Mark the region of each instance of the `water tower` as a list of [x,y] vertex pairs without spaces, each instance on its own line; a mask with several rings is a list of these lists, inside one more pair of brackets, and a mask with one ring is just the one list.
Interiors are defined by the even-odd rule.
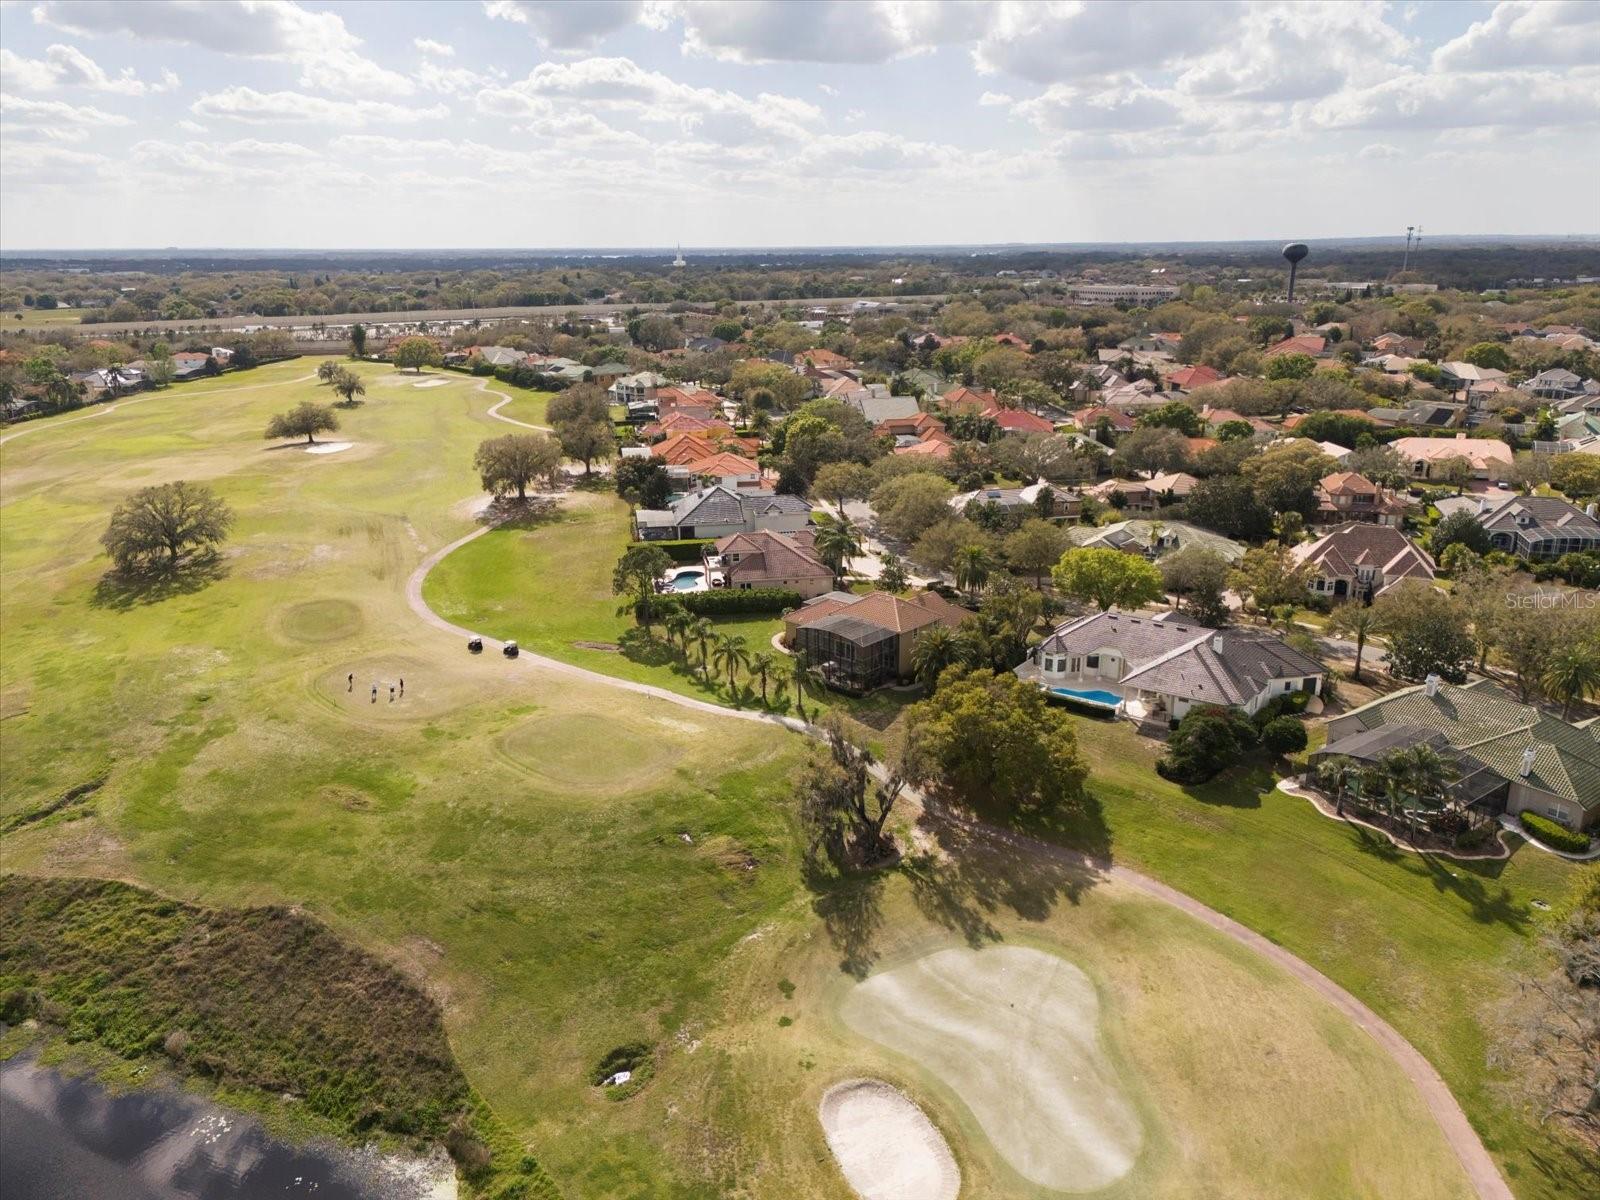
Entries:
[[1288,301],[1292,303],[1294,299],[1294,291],[1297,268],[1300,261],[1306,258],[1309,252],[1308,246],[1303,243],[1290,243],[1283,248],[1282,255],[1290,264],[1290,271],[1287,296]]

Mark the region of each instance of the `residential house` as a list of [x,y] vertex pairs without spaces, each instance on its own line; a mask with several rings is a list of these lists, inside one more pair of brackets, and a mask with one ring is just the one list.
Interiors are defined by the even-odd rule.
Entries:
[[619,377],[606,389],[613,403],[631,405],[654,400],[657,389],[669,386],[670,382],[665,376],[652,372],[645,371]]
[[897,446],[892,453],[899,455],[923,456],[939,460],[951,458],[956,442],[941,428],[925,432],[913,443]]
[[476,358],[490,366],[498,367],[502,366],[511,367],[522,365],[527,357],[527,352],[503,346],[485,346],[472,348],[468,355],[469,359]]
[[1225,377],[1221,372],[1204,365],[1185,366],[1166,375],[1166,381],[1169,387],[1189,392],[1221,382]]
[[1318,526],[1338,525],[1354,521],[1366,522],[1399,528],[1411,507],[1407,501],[1354,472],[1342,471],[1325,476],[1320,482],[1316,493],[1318,506],[1311,523]]
[[872,425],[877,426],[885,422],[898,419],[903,420],[921,415],[916,397],[908,395],[896,396],[885,390],[867,390],[845,397],[845,403],[854,408]]
[[1267,631],[1232,628],[1215,630],[1171,613],[1151,617],[1112,610],[1072,619],[1059,626],[1037,646],[1027,662],[1015,669],[1019,678],[1036,683],[1052,696],[1124,714],[1137,720],[1175,724],[1194,707],[1212,705],[1235,708],[1251,714],[1276,697],[1298,692],[1320,695],[1327,676],[1326,667]]
[[1458,433],[1452,438],[1416,437],[1399,438],[1391,444],[1407,463],[1414,478],[1428,480],[1438,479],[1443,464],[1454,458],[1466,458],[1471,465],[1474,478],[1495,481],[1507,477],[1514,463],[1511,446],[1497,439],[1470,438],[1464,433]]
[[1521,384],[1520,390],[1536,397],[1555,400],[1567,400],[1584,395],[1583,379],[1575,373],[1561,368],[1553,368],[1533,376]]
[[918,412],[913,415],[885,419],[875,424],[873,430],[875,435],[881,437],[887,436],[902,439],[919,440],[926,432],[943,431],[945,425],[936,417],[928,413]]
[[880,686],[913,677],[913,650],[923,631],[938,625],[955,630],[969,613],[932,591],[905,598],[877,590],[862,595],[831,592],[808,601],[784,617],[784,643],[797,653],[803,653],[831,687],[859,695]]
[[1468,422],[1471,412],[1467,405],[1436,401],[1419,401],[1406,408],[1376,407],[1363,414],[1375,424],[1388,428],[1400,426],[1443,429],[1459,428]]
[[855,364],[845,356],[820,347],[797,352],[793,356],[793,364],[797,369],[808,365],[815,368],[842,371],[853,369]]
[[946,412],[952,414],[969,414],[983,416],[991,416],[1000,410],[998,399],[993,392],[977,390],[963,386],[958,386],[943,394],[940,400],[940,407]]
[[1363,740],[1380,730],[1388,730],[1393,747],[1428,742],[1441,733],[1446,746],[1488,768],[1500,782],[1495,791],[1476,800],[1512,815],[1530,811],[1575,830],[1592,829],[1600,820],[1600,721],[1592,720],[1579,725],[1564,721],[1537,706],[1521,702],[1487,678],[1460,687],[1432,677],[1423,684],[1389,694],[1328,721],[1326,746],[1317,754],[1367,758]]
[[1128,519],[1103,526],[1078,526],[1069,530],[1068,534],[1075,546],[1082,548],[1109,548],[1140,555],[1153,560],[1180,549],[1194,547],[1213,552],[1231,564],[1239,562],[1245,552],[1245,545],[1198,526],[1183,522],[1140,519]]
[[1102,422],[1113,435],[1128,432],[1135,428],[1137,423],[1135,418],[1124,411],[1102,406],[1095,406],[1079,410],[1072,415],[1072,422],[1080,431],[1098,441]]
[[667,510],[637,510],[633,516],[638,540],[669,540],[691,538],[720,538],[736,533],[769,530],[782,533],[792,533],[808,528],[812,506],[801,498],[762,491],[715,485],[698,489],[683,496]]
[[1105,481],[1087,490],[1087,494],[1110,504],[1119,493],[1123,500],[1122,510],[1126,512],[1155,512],[1164,505],[1174,503],[1188,496],[1198,484],[1198,478],[1183,472],[1159,473],[1147,479],[1114,479]]
[[1557,497],[1491,493],[1479,496],[1461,496],[1444,499],[1437,504],[1444,516],[1461,510],[1471,513],[1489,534],[1493,549],[1534,561],[1553,560],[1569,552],[1600,551],[1600,521],[1596,521],[1595,504],[1583,510]]
[[959,494],[950,498],[950,507],[958,513],[964,513],[970,503],[977,503],[981,506],[993,505],[1003,511],[1055,519],[1076,518],[1081,510],[1081,496],[1073,490],[1041,481],[1021,488],[988,487]]
[[761,529],[751,532],[733,534],[719,539],[704,552],[709,577],[722,580],[721,586],[733,590],[746,589],[780,588],[795,591],[805,600],[828,593],[834,586],[833,572],[817,557],[814,546],[814,531],[808,529],[790,533]]
[[1254,434],[1274,434],[1278,432],[1277,427],[1259,417],[1247,417],[1234,410],[1207,405],[1201,407],[1201,417],[1207,429],[1214,434],[1220,431],[1221,427],[1230,422],[1242,422],[1250,426]]
[[1302,354],[1315,358],[1323,357],[1326,352],[1327,339],[1315,334],[1298,334],[1283,339],[1268,347],[1264,352],[1264,356],[1269,358],[1292,354]]
[[679,465],[686,478],[711,483],[717,483],[738,488],[759,488],[763,481],[763,471],[756,460],[726,451],[720,451],[708,456]]
[[713,353],[724,348],[728,343],[723,339],[713,336],[687,337],[684,348],[689,351],[705,353]]
[[1420,356],[1425,346],[1424,340],[1418,338],[1405,336],[1392,332],[1386,332],[1373,339],[1371,343],[1372,348],[1382,354],[1392,354],[1410,357]]
[[1051,421],[1039,415],[1019,409],[1002,408],[992,414],[992,418],[1002,431],[1009,433],[1053,433],[1055,426]]
[[1433,560],[1396,527],[1351,520],[1312,541],[1295,546],[1291,552],[1296,564],[1311,563],[1317,571],[1308,584],[1310,594],[1339,601],[1356,600],[1367,603],[1407,580],[1433,581],[1435,574]]
[[915,368],[901,373],[899,379],[913,394],[936,399],[952,386],[942,375],[928,369]]

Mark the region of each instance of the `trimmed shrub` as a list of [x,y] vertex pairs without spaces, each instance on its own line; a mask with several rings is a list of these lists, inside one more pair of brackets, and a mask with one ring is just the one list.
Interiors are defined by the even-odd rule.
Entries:
[[1266,750],[1275,755],[1285,755],[1305,749],[1309,739],[1304,725],[1293,717],[1280,716],[1267,723],[1261,731],[1261,743]]
[[714,617],[747,614],[776,613],[799,607],[803,601],[797,592],[787,589],[717,589],[709,591],[681,593],[675,596],[657,597],[654,607],[657,614],[663,614],[675,608],[681,608],[697,616]]
[[702,553],[705,547],[713,544],[714,539],[676,539],[642,542],[632,542],[632,546],[648,545],[663,550],[676,564],[699,564],[702,560]]
[[1160,776],[1181,784],[1195,784],[1205,782],[1239,760],[1244,753],[1256,745],[1258,735],[1252,722],[1237,711],[1213,706],[1192,708],[1182,719],[1168,741],[1166,753],[1157,761],[1156,768]]
[[1518,815],[1521,826],[1541,842],[1553,848],[1571,853],[1584,853],[1590,848],[1590,838],[1585,834],[1573,831],[1551,820],[1534,813],[1525,811]]

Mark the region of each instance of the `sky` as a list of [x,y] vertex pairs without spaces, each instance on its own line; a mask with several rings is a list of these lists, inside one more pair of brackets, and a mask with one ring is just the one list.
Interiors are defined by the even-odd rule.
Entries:
[[850,0],[589,0],[580,4],[517,0],[335,4],[288,0],[0,0],[0,248],[127,247],[389,248],[895,245],[1372,236],[1420,224],[1431,234],[1591,234],[1600,228],[1600,4],[1584,0],[1400,4],[1305,0],[1301,3]]

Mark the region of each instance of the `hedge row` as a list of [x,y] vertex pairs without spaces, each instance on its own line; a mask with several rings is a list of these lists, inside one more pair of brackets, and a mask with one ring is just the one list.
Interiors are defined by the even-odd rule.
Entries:
[[776,588],[754,589],[715,589],[710,591],[681,593],[675,596],[659,598],[655,606],[659,613],[679,607],[697,616],[711,617],[743,614],[774,613],[799,607],[802,602],[800,595],[793,590]]
[[679,539],[642,542],[632,542],[632,547],[647,546],[663,549],[676,564],[697,564],[701,562],[704,548],[713,544],[715,539]]
[[1550,847],[1570,853],[1584,853],[1589,849],[1590,839],[1586,834],[1572,831],[1553,821],[1531,812],[1525,811],[1519,814],[1519,822],[1525,830]]

